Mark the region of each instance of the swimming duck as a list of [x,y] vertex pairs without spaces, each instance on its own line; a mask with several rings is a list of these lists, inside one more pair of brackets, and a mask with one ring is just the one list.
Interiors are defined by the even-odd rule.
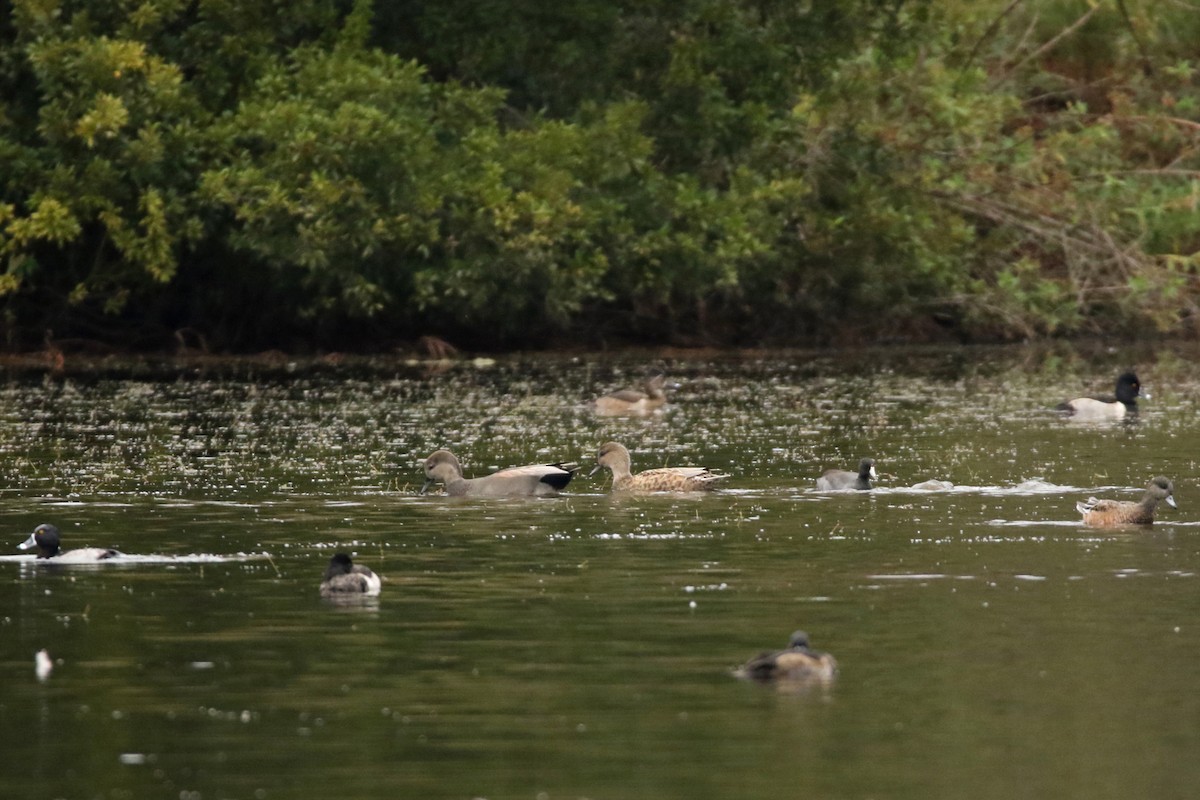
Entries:
[[1142,394],[1139,378],[1132,372],[1124,372],[1116,378],[1114,395],[1090,397],[1083,397],[1061,403],[1055,409],[1065,411],[1073,419],[1086,420],[1118,419],[1137,412],[1136,398],[1140,396],[1151,397],[1148,392]]
[[664,373],[658,372],[647,378],[643,384],[644,391],[630,388],[617,391],[598,398],[594,404],[596,413],[602,416],[646,416],[665,406],[667,401],[665,393],[666,379]]
[[860,490],[870,490],[872,486],[871,480],[878,478],[875,468],[875,461],[870,458],[865,458],[860,461],[859,469],[857,473],[845,470],[832,469],[825,472],[816,480],[817,489],[824,491],[853,489]]
[[1173,482],[1166,477],[1160,476],[1154,478],[1148,485],[1145,493],[1139,502],[1091,498],[1084,502],[1077,503],[1076,508],[1083,516],[1083,523],[1095,527],[1116,527],[1133,524],[1153,524],[1157,504],[1164,501],[1173,508],[1177,508],[1173,493]]
[[353,564],[350,556],[344,553],[337,553],[332,558],[324,573],[320,588],[321,597],[347,597],[356,596],[371,597],[379,595],[381,591],[381,578],[370,569],[364,566]]
[[809,645],[808,635],[803,631],[797,631],[792,634],[788,648],[775,652],[765,652],[752,659],[734,672],[736,676],[759,681],[788,680],[813,680],[828,681],[833,679],[837,672],[837,663],[832,655],[811,649]]
[[445,485],[447,494],[453,496],[493,497],[530,496],[546,497],[554,496],[567,485],[580,465],[573,463],[560,463],[514,467],[500,470],[489,475],[470,479],[464,478],[460,463],[452,453],[443,449],[433,453],[424,461],[425,482],[419,493],[424,494],[432,484],[439,482]]
[[727,476],[712,471],[706,467],[668,467],[652,469],[631,475],[631,458],[628,449],[616,442],[608,442],[600,448],[596,457],[597,464],[590,474],[594,474],[602,468],[608,468],[612,474],[612,491],[617,492],[688,492],[713,490],[719,482]]
[[64,552],[60,552],[60,533],[58,528],[50,523],[37,526],[27,539],[18,545],[18,549],[27,550],[36,547],[38,550],[37,559],[51,559],[55,563],[93,563],[122,555],[118,550],[103,548],[82,548]]

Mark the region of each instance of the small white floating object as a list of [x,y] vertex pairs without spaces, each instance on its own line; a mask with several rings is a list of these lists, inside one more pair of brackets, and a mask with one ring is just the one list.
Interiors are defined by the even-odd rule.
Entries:
[[41,682],[46,681],[50,676],[53,670],[53,662],[46,649],[41,649],[35,653],[35,672],[37,679]]
[[870,579],[875,580],[927,580],[942,579],[948,577],[946,574],[938,573],[900,573],[896,574],[876,574],[866,576]]
[[1040,477],[1034,477],[1023,481],[1014,487],[1012,491],[1019,492],[1051,492],[1063,489],[1063,488]]
[[118,756],[120,764],[129,765],[142,765],[146,763],[147,759],[145,754],[141,753],[123,753]]
[[913,485],[911,488],[915,490],[936,492],[934,491],[948,491],[954,489],[954,484],[949,481],[938,479],[930,479]]

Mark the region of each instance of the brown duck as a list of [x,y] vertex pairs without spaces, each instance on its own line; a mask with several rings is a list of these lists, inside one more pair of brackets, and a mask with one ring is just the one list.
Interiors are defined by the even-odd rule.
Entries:
[[836,660],[830,654],[814,650],[810,647],[807,634],[803,631],[797,631],[792,634],[788,648],[777,652],[765,652],[747,662],[734,673],[738,677],[759,681],[792,680],[810,680],[829,681],[833,679],[837,672]]
[[1115,527],[1134,524],[1153,524],[1157,504],[1164,501],[1173,508],[1177,507],[1173,494],[1173,483],[1167,477],[1158,476],[1150,482],[1141,500],[1137,502],[1090,498],[1085,502],[1076,503],[1076,508],[1083,516],[1083,523],[1095,527]]
[[616,442],[608,442],[600,448],[596,456],[597,465],[592,471],[591,475],[603,468],[610,469],[613,478],[612,487],[613,492],[684,492],[707,491],[714,489],[716,484],[726,477],[705,467],[667,467],[648,470],[635,474],[631,474],[631,458],[628,449]]
[[627,388],[599,397],[594,404],[596,413],[602,416],[646,416],[664,407],[667,401],[665,392],[666,382],[665,375],[660,372],[652,375],[643,382],[643,390]]

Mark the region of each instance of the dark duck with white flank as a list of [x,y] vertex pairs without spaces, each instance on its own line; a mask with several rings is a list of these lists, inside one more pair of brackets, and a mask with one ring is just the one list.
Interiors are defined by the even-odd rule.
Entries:
[[816,481],[817,488],[824,491],[837,490],[869,490],[873,487],[871,481],[877,478],[874,459],[865,458],[860,461],[859,469],[857,473],[846,470],[831,469],[822,474]]
[[1150,398],[1149,392],[1143,392],[1138,377],[1132,372],[1125,372],[1117,377],[1113,395],[1082,397],[1060,403],[1055,409],[1066,412],[1072,419],[1084,421],[1118,419],[1137,413],[1137,400],[1139,396]]
[[351,557],[344,553],[337,553],[332,557],[323,577],[319,590],[322,597],[374,597],[380,594],[382,585],[381,578],[368,567],[353,564]]
[[122,555],[119,551],[109,548],[81,548],[65,552],[61,551],[61,541],[59,529],[51,524],[39,524],[27,539],[17,546],[21,551],[37,547],[37,559],[59,564],[81,564],[94,563],[114,558]]

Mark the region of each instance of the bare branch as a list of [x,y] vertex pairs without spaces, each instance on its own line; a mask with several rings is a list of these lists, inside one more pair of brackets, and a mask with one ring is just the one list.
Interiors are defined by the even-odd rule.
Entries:
[[983,44],[993,35],[1006,16],[1020,4],[1023,0],[1012,0],[1008,6],[991,22],[976,42],[963,65],[961,72],[965,74],[969,69]]
[[958,196],[935,192],[932,196],[961,211],[1000,224],[1011,226],[1068,251],[1073,250],[1089,253],[1091,257],[1112,261],[1128,272],[1134,271],[1143,265],[1144,259],[1121,248],[1106,231],[1098,226],[1085,226],[1073,224],[1049,214],[1017,206],[997,200],[978,197]]
[[1113,116],[1114,121],[1125,120],[1154,122],[1161,121],[1169,122],[1178,126],[1195,130],[1200,131],[1200,122],[1193,121],[1183,118],[1165,116],[1131,115]]
[[1026,56],[1006,72],[991,83],[991,88],[995,88],[1013,76],[1021,67],[1052,49],[1061,41],[1084,25],[1099,8],[1099,4],[1093,6],[1076,21],[1053,37],[1036,50]]
[[1173,168],[1161,168],[1155,169],[1146,168],[1142,169],[1116,170],[1107,171],[1101,174],[1086,176],[1081,176],[1081,179],[1102,179],[1107,176],[1120,175],[1144,175],[1160,177],[1182,177],[1194,179],[1200,179],[1200,170],[1192,170]]
[[1125,0],[1115,0],[1129,31],[1135,42],[1142,60],[1143,73],[1148,76],[1153,76],[1153,67],[1151,61],[1144,45],[1134,25],[1126,6]]

